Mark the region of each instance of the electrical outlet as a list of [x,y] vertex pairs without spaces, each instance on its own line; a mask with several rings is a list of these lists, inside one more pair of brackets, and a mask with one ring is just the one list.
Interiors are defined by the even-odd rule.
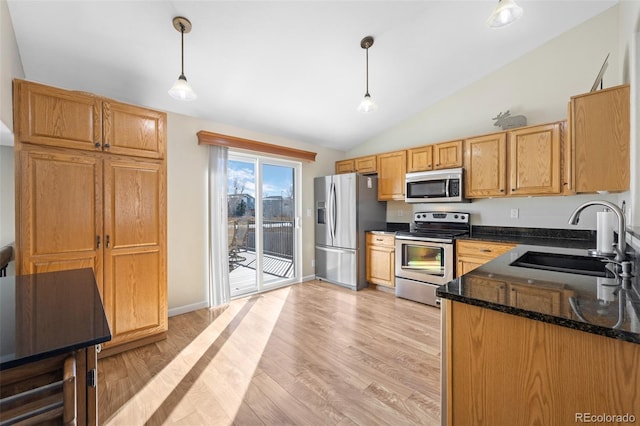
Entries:
[[517,219],[519,216],[519,209],[517,208],[512,208],[510,211],[510,218],[515,219]]
[[306,216],[308,217],[312,217],[313,215],[313,210],[311,208],[307,208],[306,211]]
[[311,259],[311,266],[314,267],[315,267],[315,259]]

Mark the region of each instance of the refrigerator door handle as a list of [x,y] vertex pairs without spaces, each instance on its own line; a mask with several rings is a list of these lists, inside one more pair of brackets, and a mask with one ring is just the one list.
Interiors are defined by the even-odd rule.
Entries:
[[332,196],[333,200],[332,207],[332,213],[333,217],[332,222],[332,238],[335,240],[336,231],[337,227],[337,193],[335,184],[336,183],[332,184]]

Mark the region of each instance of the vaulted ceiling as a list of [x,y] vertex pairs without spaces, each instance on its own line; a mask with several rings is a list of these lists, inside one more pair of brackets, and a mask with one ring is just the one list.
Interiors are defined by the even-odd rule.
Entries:
[[[8,0],[9,8],[25,73],[27,79],[69,89],[86,91],[133,103],[324,146],[346,150],[365,141],[616,4],[616,0],[517,0],[524,10],[524,18],[500,30],[489,29],[484,23],[498,1],[493,0],[403,1],[192,1],[172,0],[104,1]],[[173,99],[166,93],[180,73],[180,34],[173,28],[172,17],[187,16],[194,28],[185,37],[185,74],[199,99],[187,103]],[[380,108],[373,114],[361,114],[355,110],[365,92],[365,53],[359,41],[368,34],[376,40],[369,51],[370,93]]]

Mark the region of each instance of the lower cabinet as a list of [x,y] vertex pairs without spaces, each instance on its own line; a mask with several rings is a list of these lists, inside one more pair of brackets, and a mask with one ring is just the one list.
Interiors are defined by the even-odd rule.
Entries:
[[442,424],[451,425],[567,425],[586,422],[579,419],[602,414],[639,417],[640,407],[637,386],[640,381],[640,345],[603,336],[449,300],[443,300],[442,320],[443,328],[442,368],[443,384]]
[[367,233],[366,238],[366,279],[369,283],[391,287],[395,287],[395,237],[392,235],[388,235],[372,233]]
[[104,344],[103,356],[164,337],[168,326],[166,261],[166,163],[161,160],[146,160],[101,154],[87,153],[57,148],[23,147],[18,156],[16,178],[20,191],[16,198],[18,210],[16,244],[16,274],[27,274],[85,268],[93,269],[111,329],[113,340]]
[[515,244],[505,243],[499,243],[475,240],[456,240],[456,276],[459,277],[479,267],[493,259],[505,253],[515,247]]

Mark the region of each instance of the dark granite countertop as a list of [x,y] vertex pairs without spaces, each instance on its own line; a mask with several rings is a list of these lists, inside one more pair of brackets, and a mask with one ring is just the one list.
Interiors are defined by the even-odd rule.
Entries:
[[[550,271],[510,265],[517,259],[528,251],[586,256],[586,249],[579,249],[532,245],[518,245],[517,247],[492,261],[438,288],[437,295],[443,298],[499,311],[553,324],[640,344],[640,286],[637,277],[623,281],[620,277],[604,278],[570,273]],[[637,276],[637,266],[632,273]]]
[[108,341],[111,334],[92,268],[29,275],[0,277],[0,371]]
[[469,236],[461,237],[457,239],[469,239],[496,242],[505,242],[509,243],[548,246],[582,249],[596,248],[596,231],[588,230],[560,229],[530,228],[508,227],[486,226],[479,226],[473,225]]

